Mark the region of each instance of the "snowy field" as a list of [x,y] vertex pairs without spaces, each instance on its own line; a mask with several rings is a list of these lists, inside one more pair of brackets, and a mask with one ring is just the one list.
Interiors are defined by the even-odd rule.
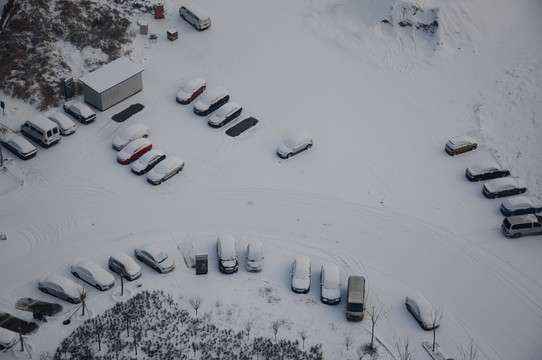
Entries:
[[[542,358],[542,237],[507,239],[501,232],[500,201],[483,198],[481,184],[467,182],[463,170],[476,161],[500,160],[527,183],[528,195],[542,197],[542,123],[542,3],[537,0],[422,0],[414,3],[389,0],[296,1],[202,0],[197,3],[212,15],[212,28],[198,33],[178,16],[178,1],[165,0],[166,19],[156,20],[148,13],[138,17],[149,21],[150,32],[159,34],[156,43],[139,34],[136,17],[133,21],[134,38],[128,58],[143,66],[143,91],[98,115],[94,123],[78,126],[78,131],[47,150],[38,146],[38,156],[26,162],[13,157],[8,170],[24,181],[21,186],[7,173],[0,173],[0,229],[9,239],[0,243],[0,310],[32,321],[30,314],[16,310],[13,305],[21,296],[56,301],[38,290],[37,281],[45,273],[59,273],[73,279],[68,267],[75,260],[87,257],[106,267],[109,255],[117,249],[132,254],[136,246],[150,242],[162,245],[175,259],[177,269],[163,276],[144,266],[142,279],[126,285],[129,293],[164,288],[189,309],[188,298],[199,295],[203,300],[200,311],[215,314],[224,326],[240,330],[248,319],[255,319],[253,334],[272,337],[271,322],[287,318],[290,327],[279,330],[278,337],[294,339],[305,329],[308,345],[322,343],[326,359],[357,359],[356,348],[370,340],[370,320],[352,323],[345,320],[346,279],[350,275],[364,275],[368,282],[368,305],[381,304],[390,311],[376,326],[382,359],[397,358],[396,343],[409,339],[419,360],[431,359],[420,344],[433,336],[419,327],[404,305],[405,296],[418,291],[443,308],[443,319],[436,338],[448,356],[456,359],[472,338],[478,347],[478,359],[533,360]],[[119,163],[110,142],[119,130],[135,122],[149,125],[154,147],[185,159],[185,170],[158,187],[152,186]],[[188,106],[174,102],[181,83],[193,77],[205,78],[209,87],[222,86],[230,91],[231,100],[244,105],[242,117],[255,116],[260,123],[236,138],[227,136],[224,129],[213,129]],[[60,300],[67,312],[44,323],[27,339],[35,358],[46,352],[53,353],[59,344],[83,319],[75,318],[70,326],[61,325],[72,307]],[[341,266],[343,301],[336,307],[319,302],[320,265],[330,261]],[[218,234],[235,235],[241,270],[230,277],[219,273],[214,245]],[[306,254],[312,258],[313,276],[310,294],[300,296],[290,291],[290,267],[295,254]],[[285,161],[276,157],[276,146],[289,134],[302,130],[311,133],[315,142],[311,150]],[[8,107],[0,122],[15,130],[37,111],[25,103],[2,96]],[[244,269],[246,244],[253,238],[264,240],[266,255],[263,273],[251,274]],[[443,150],[448,137],[465,134],[478,139],[478,150],[450,158]],[[89,289],[90,314],[101,313],[115,304],[120,287],[106,292]],[[184,264],[182,249],[209,253],[210,267],[208,275],[198,276]],[[85,57],[101,55],[75,52],[69,44],[62,44],[77,78]],[[123,123],[113,122],[110,117],[137,102],[146,108]],[[439,22],[435,32],[398,24],[406,19],[423,24]],[[231,318],[217,316],[217,301],[233,309]],[[1,359],[26,358],[16,347],[0,355]],[[165,36],[170,27],[179,30],[179,40],[170,43]],[[348,334],[354,335],[354,344],[347,352],[343,341]]]

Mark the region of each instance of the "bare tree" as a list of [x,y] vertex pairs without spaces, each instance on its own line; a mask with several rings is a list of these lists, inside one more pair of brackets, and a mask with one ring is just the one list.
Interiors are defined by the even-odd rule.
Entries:
[[86,305],[86,301],[88,294],[88,292],[85,287],[81,287],[76,289],[76,293],[81,300],[81,301],[82,316],[85,316]]
[[123,320],[124,318],[127,333],[127,337],[131,336],[130,335],[130,327],[131,317],[131,313],[125,309],[122,314]]
[[302,330],[298,332],[299,335],[302,340],[303,350],[304,348],[305,342],[307,335],[305,330]]
[[439,308],[433,307],[431,311],[431,316],[430,321],[431,319],[430,325],[432,329],[433,335],[433,340],[432,351],[435,351],[436,339],[436,330],[439,326],[441,322],[443,314],[442,309],[439,305]]
[[105,324],[102,322],[101,318],[98,317],[96,321],[94,323],[94,327],[93,331],[97,338],[98,342],[98,351],[101,351],[101,341],[106,328]]
[[475,360],[477,357],[478,348],[471,337],[469,348],[465,350],[462,346],[459,350],[461,358],[461,360]]
[[372,305],[367,308],[366,311],[370,318],[371,322],[371,341],[369,345],[369,349],[374,349],[375,326],[380,319],[384,319],[388,314],[389,310],[384,307],[382,303],[378,302],[377,301],[377,305]]
[[402,343],[396,343],[396,348],[398,352],[400,360],[414,360],[414,352],[410,347],[409,340],[407,339]]
[[133,344],[136,357],[138,354],[138,350],[137,352],[138,347],[138,343],[139,343],[142,337],[142,334],[141,329],[138,329],[137,332],[134,328],[133,333]]
[[199,308],[200,308],[202,300],[200,297],[196,296],[197,297],[191,297],[189,301],[191,306],[192,306],[195,311],[197,317],[197,314]]
[[352,345],[353,341],[353,336],[351,334],[345,333],[344,334],[344,343],[346,347],[346,351],[350,350],[349,349],[349,346]]
[[39,360],[40,359],[41,360],[51,360],[54,358],[49,354],[51,353],[47,352],[43,354],[40,354]]
[[122,297],[124,294],[124,278],[122,273],[119,273],[121,286],[121,292],[120,296]]
[[250,319],[245,322],[245,330],[247,334],[247,339],[249,339],[251,330],[253,326],[254,323],[254,319]]
[[278,320],[273,322],[271,325],[274,335],[275,341],[276,343],[277,338],[277,334],[279,329],[285,324],[285,320],[283,318],[282,320]]

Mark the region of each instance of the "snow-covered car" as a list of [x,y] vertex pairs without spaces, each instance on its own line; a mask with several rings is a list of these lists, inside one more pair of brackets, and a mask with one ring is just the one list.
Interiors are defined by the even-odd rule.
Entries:
[[84,291],[84,288],[80,285],[65,277],[57,274],[51,274],[46,276],[39,280],[38,287],[40,290],[47,294],[49,294],[67,301],[74,304],[81,302],[81,295]]
[[310,291],[311,273],[311,263],[310,258],[304,255],[300,255],[295,257],[292,265],[291,280],[291,288],[293,292],[298,293],[307,293]]
[[161,273],[166,273],[171,271],[175,268],[174,262],[172,258],[168,256],[167,252],[163,249],[153,244],[148,244],[135,249],[134,253],[137,259],[143,262],[157,271]]
[[485,197],[490,198],[495,198],[521,194],[526,192],[527,188],[522,180],[518,178],[507,177],[505,178],[500,178],[491,180],[483,185],[482,190]]
[[33,157],[37,154],[37,150],[35,146],[31,144],[28,140],[21,136],[13,133],[10,133],[3,136],[1,141],[3,145],[22,160],[27,160]]
[[283,143],[278,146],[277,151],[278,156],[282,158],[289,158],[294,155],[309,149],[313,146],[313,142],[312,137],[308,134],[304,132],[288,137]]
[[542,211],[542,202],[540,199],[519,195],[521,196],[516,196],[505,199],[501,204],[500,210],[503,215],[508,216],[518,215],[529,214],[537,213]]
[[96,119],[96,113],[88,106],[82,102],[77,100],[73,100],[66,102],[63,106],[64,111],[72,116],[82,123],[86,124],[92,122]]
[[142,275],[142,270],[140,266],[135,262],[135,260],[122,251],[117,251],[111,255],[108,261],[108,265],[109,269],[122,276],[130,281],[136,280],[138,278]]
[[246,261],[246,267],[247,271],[252,272],[257,272],[262,271],[263,267],[264,252],[263,251],[263,245],[262,241],[254,239],[255,240],[251,240],[247,246]]
[[321,292],[321,301],[326,304],[333,305],[340,303],[341,299],[341,287],[340,272],[339,267],[335,264],[324,264],[321,268],[320,278]]
[[111,289],[115,283],[114,276],[99,265],[92,261],[88,260],[82,260],[77,262],[72,265],[70,270],[73,275],[78,278],[84,281],[93,286],[99,290],[104,291]]
[[229,101],[230,96],[228,92],[223,88],[219,87],[205,92],[203,94],[194,104],[194,113],[201,116],[205,116],[216,110]]
[[217,240],[217,254],[219,270],[223,273],[228,274],[234,273],[238,271],[238,258],[237,256],[234,237],[230,235],[220,235]]
[[432,330],[435,328],[439,327],[440,323],[439,322],[437,309],[421,294],[414,294],[414,295],[406,297],[405,302],[406,307],[411,314],[412,314],[419,324],[424,330]]
[[131,170],[134,174],[139,175],[143,175],[149,171],[160,162],[166,158],[166,154],[160,150],[156,149],[152,149],[143,155],[137,160],[133,162],[131,166]]
[[237,118],[242,112],[242,108],[240,104],[232,102],[228,102],[228,103],[219,108],[218,110],[209,116],[208,123],[211,127],[217,128],[222,127]]
[[184,167],[184,161],[178,157],[174,157],[170,156],[160,162],[149,171],[147,173],[147,181],[154,185],[158,185],[162,183],[173,176],[181,171]]
[[148,126],[143,124],[133,124],[120,131],[115,137],[112,142],[112,146],[115,150],[119,151],[123,149],[126,145],[136,139],[141,138],[148,138],[150,131]]
[[472,138],[465,136],[457,136],[452,138],[446,143],[445,147],[445,151],[450,155],[454,155],[473,150],[477,148],[477,142]]
[[2,328],[0,326],[0,350],[5,350],[9,349],[15,345],[19,340],[19,336],[20,335],[15,332],[8,329]]
[[503,231],[506,236],[516,238],[520,237],[524,235],[537,235],[542,234],[542,216],[533,214],[527,214],[523,215],[518,215],[506,217],[503,221],[501,226]]
[[504,167],[499,163],[495,161],[486,161],[477,163],[470,166],[465,170],[465,174],[466,178],[470,181],[476,181],[487,180],[496,178],[505,177],[510,175],[510,171]]
[[176,101],[181,104],[189,104],[205,91],[206,87],[206,81],[201,78],[194,78],[181,85],[181,89],[179,91],[176,96]]
[[128,164],[136,160],[144,154],[152,149],[152,145],[151,141],[146,138],[137,138],[126,145],[122,150],[118,152],[117,157],[118,162],[124,165]]
[[64,114],[60,112],[53,111],[49,111],[44,114],[47,118],[55,123],[58,127],[60,131],[61,135],[66,136],[74,133],[77,129],[76,124],[68,117]]

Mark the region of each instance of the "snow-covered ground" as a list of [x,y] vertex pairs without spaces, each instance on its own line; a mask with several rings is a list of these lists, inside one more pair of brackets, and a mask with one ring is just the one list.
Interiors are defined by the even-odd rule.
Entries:
[[[271,322],[287,318],[290,329],[280,329],[278,336],[293,339],[306,329],[308,344],[322,343],[326,359],[355,359],[357,346],[369,341],[370,321],[347,323],[344,312],[345,283],[348,275],[365,275],[368,281],[368,305],[381,303],[390,313],[375,327],[384,359],[396,355],[394,344],[408,338],[416,350],[416,359],[431,359],[420,344],[432,335],[421,329],[404,307],[404,297],[418,291],[443,309],[444,317],[436,339],[448,356],[458,358],[458,349],[476,341],[480,359],[540,359],[542,352],[542,242],[540,236],[510,240],[501,235],[500,201],[484,199],[480,183],[469,183],[464,176],[465,167],[479,160],[500,160],[527,183],[529,195],[541,197],[542,151],[540,147],[542,103],[542,4],[537,0],[423,0],[411,3],[392,0],[298,1],[202,0],[197,3],[212,15],[212,28],[198,33],[178,16],[178,2],[165,0],[166,18],[160,21],[142,13],[159,40],[152,42],[140,33],[134,17],[134,47],[127,57],[144,67],[144,91],[98,115],[97,120],[48,149],[38,148],[38,155],[29,161],[11,160],[8,170],[24,181],[21,187],[7,173],[0,173],[0,229],[9,239],[0,243],[0,310],[31,320],[30,314],[17,311],[12,304],[21,297],[54,300],[37,289],[37,280],[49,271],[69,276],[69,264],[80,258],[89,258],[106,267],[109,254],[118,249],[131,253],[136,246],[149,242],[161,244],[176,258],[177,270],[162,276],[145,267],[142,279],[127,285],[129,292],[161,288],[175,295],[189,310],[189,296],[204,298],[200,311],[218,313],[217,302],[234,309],[222,325],[240,329],[248,319],[255,319],[254,334],[272,336]],[[180,174],[156,188],[118,163],[110,142],[118,130],[138,121],[149,126],[154,147],[182,157],[187,165]],[[231,100],[243,104],[243,116],[253,115],[260,122],[235,139],[207,125],[206,120],[193,114],[192,107],[174,102],[181,82],[196,76],[205,78],[209,87],[222,86],[230,91]],[[319,268],[325,262],[336,262],[342,269],[344,302],[332,308],[319,302]],[[61,316],[43,324],[28,340],[35,354],[53,351],[81,318],[64,327]],[[238,274],[227,276],[218,273],[215,249],[216,235],[227,233],[235,235],[241,264]],[[294,254],[310,255],[313,265],[312,290],[307,296],[290,292],[289,273]],[[274,151],[284,137],[301,129],[313,134],[314,148],[289,160],[279,160]],[[254,237],[265,241],[265,269],[252,275],[244,270],[245,245]],[[19,101],[2,96],[8,107],[0,122],[15,130],[37,110]],[[199,276],[185,266],[181,250],[192,247],[210,254],[210,274]],[[442,149],[447,139],[456,135],[470,135],[479,141],[478,150],[450,158]],[[119,285],[106,293],[90,289],[89,308],[94,315],[114,305]],[[136,102],[145,105],[144,110],[123,123],[113,122],[110,117]],[[347,353],[344,344],[345,334],[353,334],[355,343]],[[165,30],[178,29],[179,40],[168,42]],[[75,72],[85,59],[74,53],[71,65]],[[6,359],[22,357],[16,348],[0,355]],[[415,28],[438,21],[438,29]]]

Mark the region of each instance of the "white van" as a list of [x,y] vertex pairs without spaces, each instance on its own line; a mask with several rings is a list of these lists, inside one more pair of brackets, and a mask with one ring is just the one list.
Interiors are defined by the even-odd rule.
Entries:
[[44,116],[40,114],[38,114],[25,122],[21,127],[21,132],[25,135],[31,137],[45,146],[50,146],[60,141],[60,132],[58,127],[55,123]]
[[186,5],[179,8],[179,13],[182,18],[189,23],[195,28],[200,31],[207,29],[211,26],[211,21],[210,16],[205,13],[202,9],[194,5],[186,6]]

